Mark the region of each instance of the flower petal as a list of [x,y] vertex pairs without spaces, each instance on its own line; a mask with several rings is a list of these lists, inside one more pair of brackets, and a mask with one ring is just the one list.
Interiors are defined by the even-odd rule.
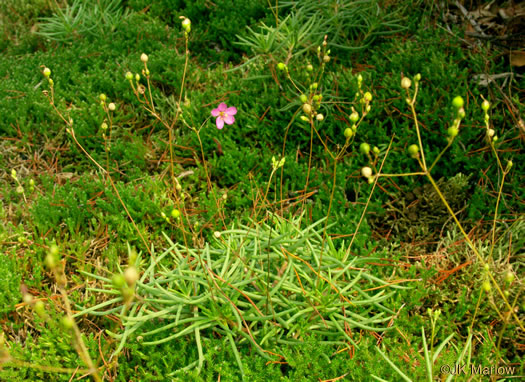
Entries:
[[224,126],[224,120],[220,117],[216,119],[216,125],[218,129],[222,129]]
[[233,116],[229,115],[225,115],[224,119],[223,117],[225,123],[229,125],[233,124],[235,120],[235,118]]
[[215,117],[218,117],[220,113],[219,109],[217,107],[215,110],[214,108],[211,112],[211,115]]
[[227,107],[228,106],[224,103],[220,103],[217,109],[221,112],[222,112],[226,111]]
[[230,107],[226,109],[225,112],[228,115],[234,115],[238,112],[237,111],[236,107]]

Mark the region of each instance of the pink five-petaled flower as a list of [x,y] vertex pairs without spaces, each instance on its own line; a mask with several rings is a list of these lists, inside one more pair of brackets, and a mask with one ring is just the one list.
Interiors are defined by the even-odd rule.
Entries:
[[220,103],[219,106],[211,111],[212,116],[216,118],[216,125],[218,129],[222,129],[224,127],[224,123],[230,125],[234,123],[235,119],[233,116],[237,113],[237,109],[234,107],[229,107],[224,103]]

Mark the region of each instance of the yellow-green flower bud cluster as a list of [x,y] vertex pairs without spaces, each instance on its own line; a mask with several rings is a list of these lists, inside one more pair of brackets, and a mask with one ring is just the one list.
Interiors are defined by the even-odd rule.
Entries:
[[51,70],[47,67],[45,67],[42,72],[44,76],[48,81],[49,84],[51,88],[53,87],[54,83],[53,79],[49,76],[51,76]]
[[135,285],[139,278],[139,273],[135,266],[131,265],[126,268],[122,274],[115,274],[112,279],[112,283],[114,288],[121,292],[124,301],[127,305],[132,300],[135,294]]
[[183,16],[178,17],[181,19],[182,19],[181,26],[182,24],[182,28],[186,31],[185,32],[186,37],[191,31],[191,20]]
[[53,273],[57,283],[61,287],[65,287],[67,283],[67,279],[64,273],[63,265],[61,260],[58,245],[52,244],[49,249],[44,261],[49,270]]
[[490,116],[488,112],[489,112],[491,106],[490,102],[486,100],[482,97],[483,101],[481,106],[484,113],[484,119],[486,130],[486,134],[488,141],[492,144],[496,142],[497,142],[498,138],[494,129],[490,127]]
[[464,108],[464,101],[461,96],[457,96],[452,100],[452,104],[456,111],[456,116],[454,120],[452,125],[447,129],[447,133],[449,142],[452,142],[456,136],[458,136],[459,132],[459,128],[462,120],[466,114]]

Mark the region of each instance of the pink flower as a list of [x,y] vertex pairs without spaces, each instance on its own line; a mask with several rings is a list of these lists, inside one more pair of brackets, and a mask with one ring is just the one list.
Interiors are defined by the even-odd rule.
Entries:
[[224,123],[230,125],[234,123],[235,119],[233,116],[237,113],[237,109],[234,107],[229,107],[224,103],[220,103],[219,106],[211,111],[212,116],[216,118],[216,125],[218,129],[222,129],[224,127]]

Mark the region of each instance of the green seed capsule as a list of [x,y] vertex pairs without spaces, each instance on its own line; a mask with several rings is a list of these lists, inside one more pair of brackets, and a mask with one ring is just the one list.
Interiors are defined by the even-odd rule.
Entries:
[[452,103],[455,108],[459,109],[464,106],[464,101],[462,97],[461,96],[457,96],[453,99]]
[[367,143],[361,143],[360,148],[360,152],[366,155],[369,154],[370,150],[370,145]]
[[449,137],[452,138],[456,137],[459,133],[459,131],[457,127],[451,126],[453,127],[449,127],[447,132]]
[[113,285],[116,289],[120,289],[124,288],[127,284],[126,280],[123,274],[115,274],[112,279],[112,283]]
[[415,144],[413,144],[408,147],[408,152],[410,156],[414,158],[417,157],[417,156],[419,152],[419,146]]

